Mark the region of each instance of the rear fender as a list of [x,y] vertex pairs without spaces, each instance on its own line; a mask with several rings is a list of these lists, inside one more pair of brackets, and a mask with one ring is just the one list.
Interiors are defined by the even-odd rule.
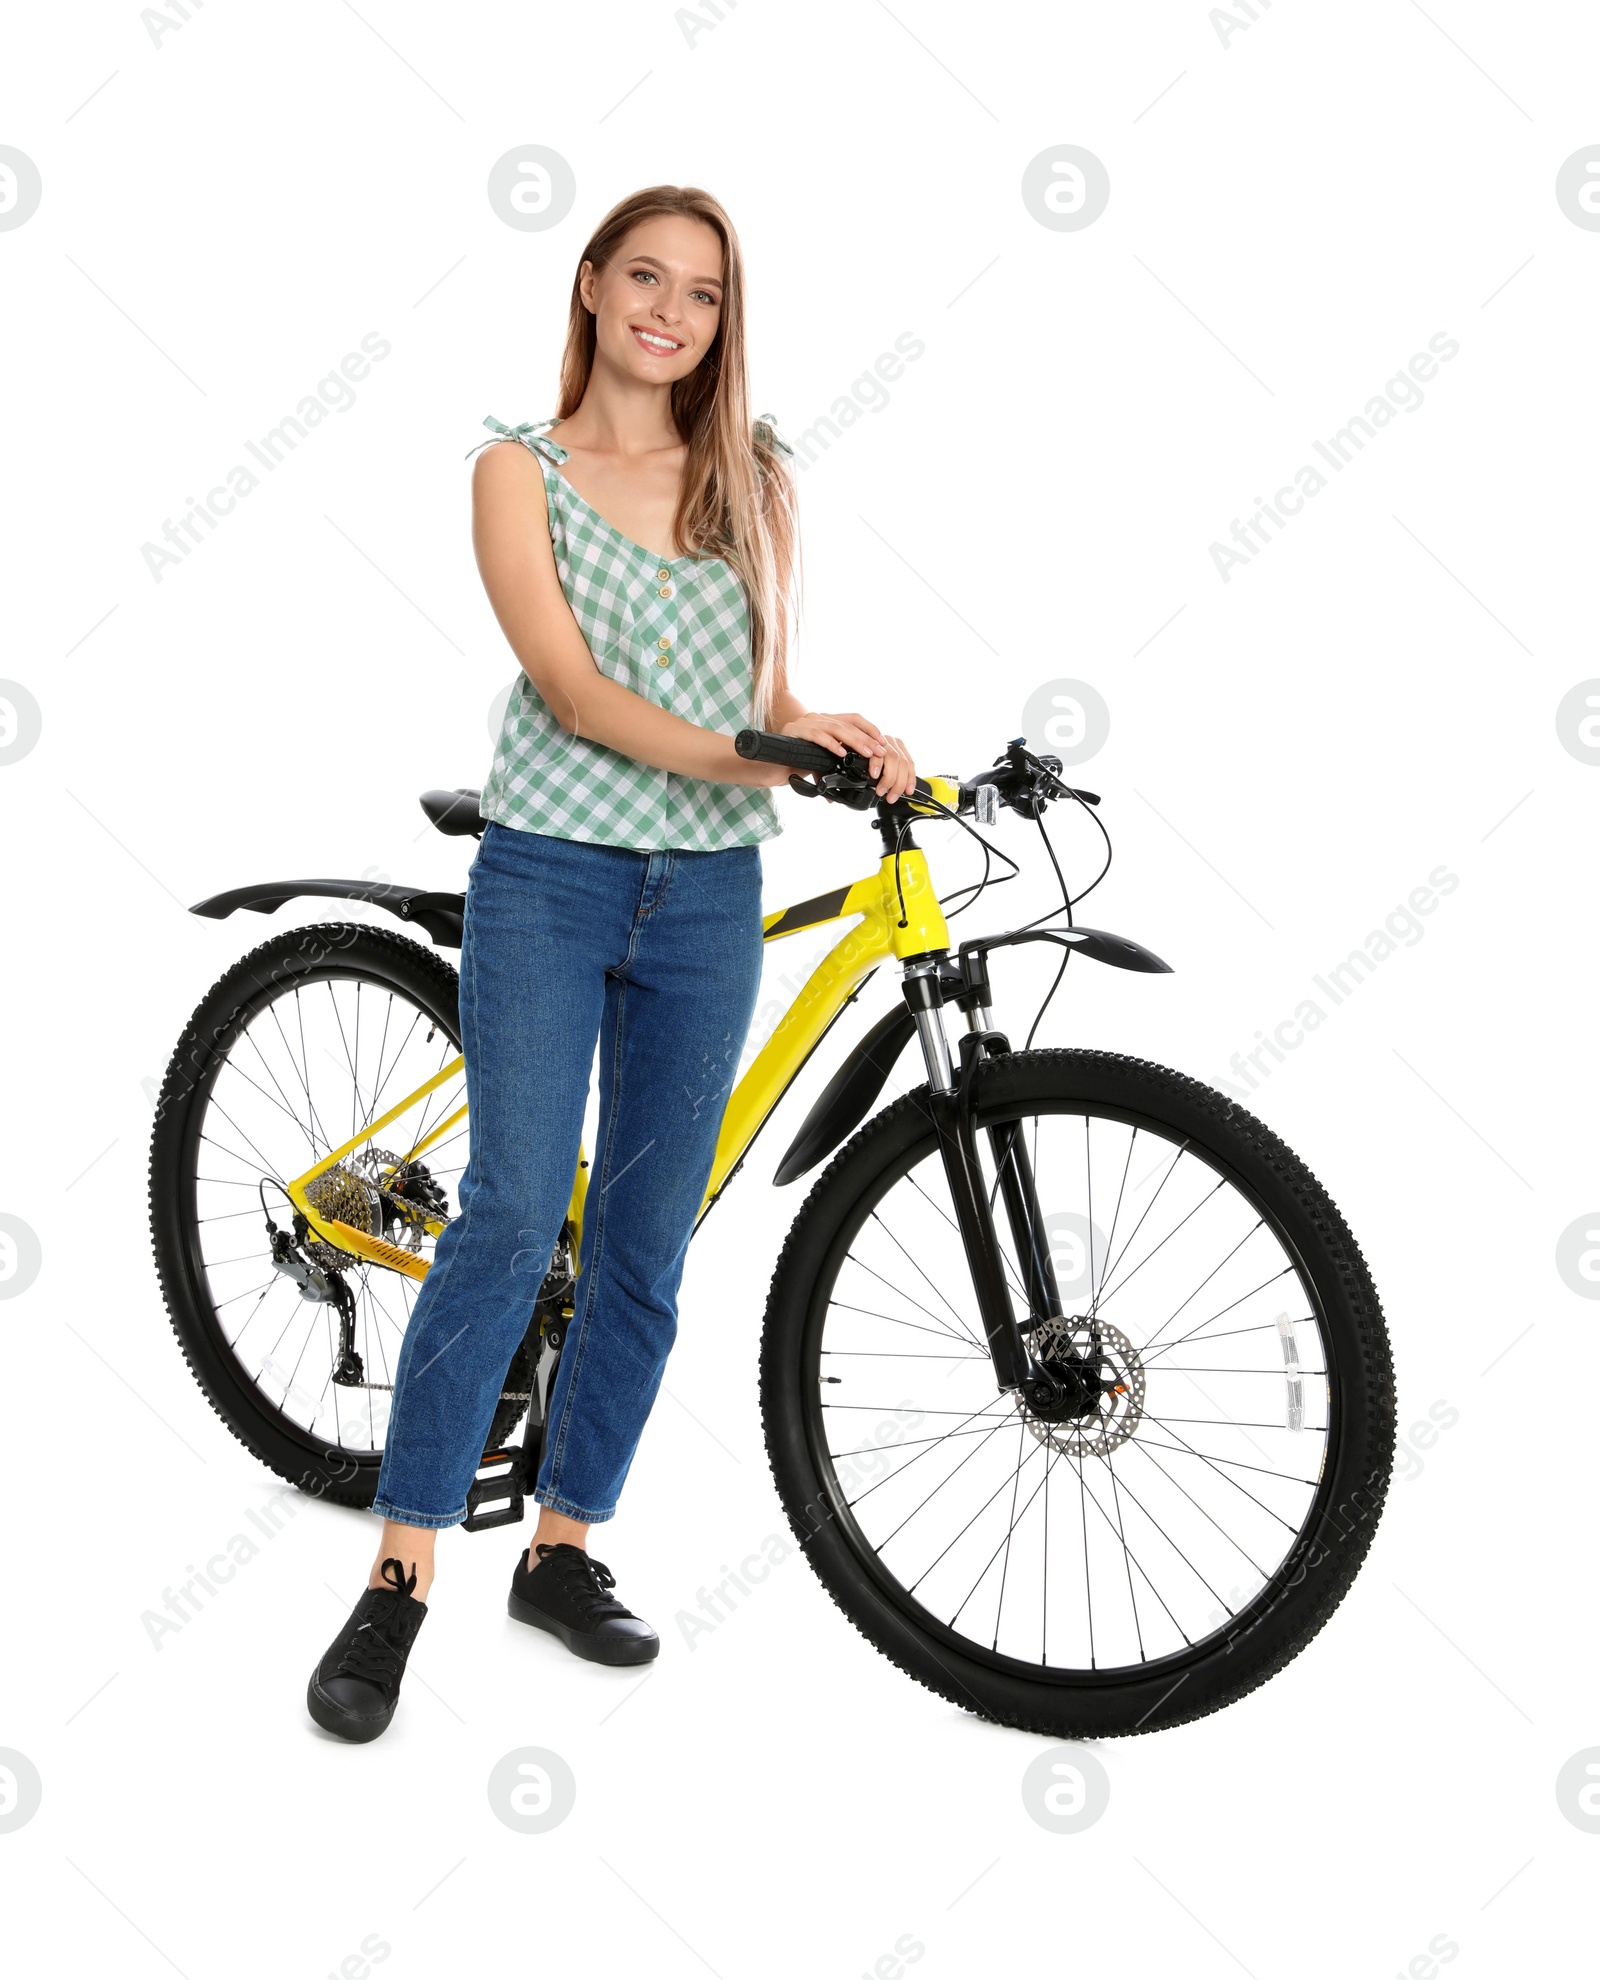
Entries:
[[296,898],[350,899],[371,903],[426,931],[438,947],[459,948],[462,940],[465,894],[440,893],[416,888],[364,880],[304,879],[244,886],[213,896],[195,904],[189,911],[204,918],[225,919],[241,908],[267,915]]

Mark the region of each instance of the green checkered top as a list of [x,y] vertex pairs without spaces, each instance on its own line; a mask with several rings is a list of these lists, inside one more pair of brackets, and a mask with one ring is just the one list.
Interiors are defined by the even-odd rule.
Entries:
[[[545,483],[552,543],[563,590],[598,668],[610,679],[699,727],[731,735],[750,724],[752,675],[747,604],[740,582],[726,560],[660,556],[624,536],[602,518],[556,469],[569,453],[541,432],[552,420],[506,427],[491,416],[483,422],[498,435],[519,440],[539,459]],[[701,779],[661,769],[567,732],[557,720],[525,671],[518,671],[481,801],[482,815],[503,826],[595,843],[644,850],[716,851],[769,839],[782,831],[771,789]]]

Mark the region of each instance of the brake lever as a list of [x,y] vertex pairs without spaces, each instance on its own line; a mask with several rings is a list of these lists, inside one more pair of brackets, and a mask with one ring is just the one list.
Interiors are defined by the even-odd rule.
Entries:
[[862,788],[841,773],[824,772],[816,782],[792,773],[788,781],[791,789],[808,798],[820,797],[830,802],[858,810],[868,809],[877,799],[870,787]]
[[1020,740],[1010,746],[1045,774],[1049,788],[1047,794],[1059,799],[1077,799],[1088,805],[1098,805],[1101,800],[1098,794],[1067,785],[1058,774],[1061,767],[1060,759],[1052,756],[1041,758],[1028,751]]

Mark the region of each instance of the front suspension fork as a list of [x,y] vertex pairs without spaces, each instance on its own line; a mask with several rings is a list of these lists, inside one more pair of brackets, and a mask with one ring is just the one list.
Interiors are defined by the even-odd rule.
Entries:
[[[939,1138],[941,1155],[999,1389],[1018,1390],[1037,1380],[1040,1373],[1018,1322],[978,1152],[971,1094],[978,1063],[1011,1049],[1003,1034],[986,1028],[971,1030],[961,1037],[958,1075],[953,1079],[942,1019],[942,994],[936,964],[907,967],[903,988],[918,1030],[928,1074],[930,1108]],[[987,1130],[1017,1257],[1021,1261],[1030,1322],[1060,1312],[1060,1298],[1024,1138],[1018,1124],[1009,1123]]]

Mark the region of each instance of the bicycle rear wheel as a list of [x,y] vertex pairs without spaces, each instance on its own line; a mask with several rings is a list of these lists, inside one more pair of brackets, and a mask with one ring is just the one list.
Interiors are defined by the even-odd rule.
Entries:
[[[273,1258],[268,1223],[293,1224],[285,1184],[439,1073],[460,1051],[456,972],[444,959],[404,937],[373,926],[328,924],[280,933],[238,962],[203,999],[173,1054],[159,1100],[149,1162],[153,1250],[171,1321],[192,1372],[235,1436],[272,1469],[307,1491],[355,1506],[371,1505],[382,1457],[395,1367],[417,1289],[411,1278],[311,1241],[295,1253],[296,1265],[320,1268],[324,1297],[314,1298]],[[468,1142],[464,1121],[402,1169],[397,1156],[463,1104],[466,1084],[459,1072],[396,1126],[397,1151],[361,1149],[321,1184],[340,1217],[428,1260],[435,1241],[426,1221],[453,1216]],[[527,1342],[518,1350],[490,1436],[491,1449],[505,1440],[526,1409],[534,1348]],[[325,1296],[331,1286],[352,1310],[349,1359],[343,1359],[340,1303]]]
[[1073,1407],[1047,1423],[996,1386],[923,1087],[866,1123],[820,1176],[792,1229],[772,1282],[762,1346],[762,1404],[770,1461],[792,1527],[833,1599],[883,1653],[942,1696],[1002,1722],[1057,1736],[1105,1736],[1176,1725],[1236,1700],[1279,1670],[1311,1640],[1346,1593],[1370,1542],[1393,1464],[1393,1368],[1378,1299],[1355,1242],[1326,1192],[1281,1141],[1225,1096],[1156,1065],[1094,1052],[1035,1050],[984,1064],[975,1083],[979,1146],[990,1164],[988,1128],[1024,1133],[1062,1298],[1060,1315],[1030,1315],[1003,1211],[996,1214],[1015,1306],[1036,1353],[1072,1391]]

